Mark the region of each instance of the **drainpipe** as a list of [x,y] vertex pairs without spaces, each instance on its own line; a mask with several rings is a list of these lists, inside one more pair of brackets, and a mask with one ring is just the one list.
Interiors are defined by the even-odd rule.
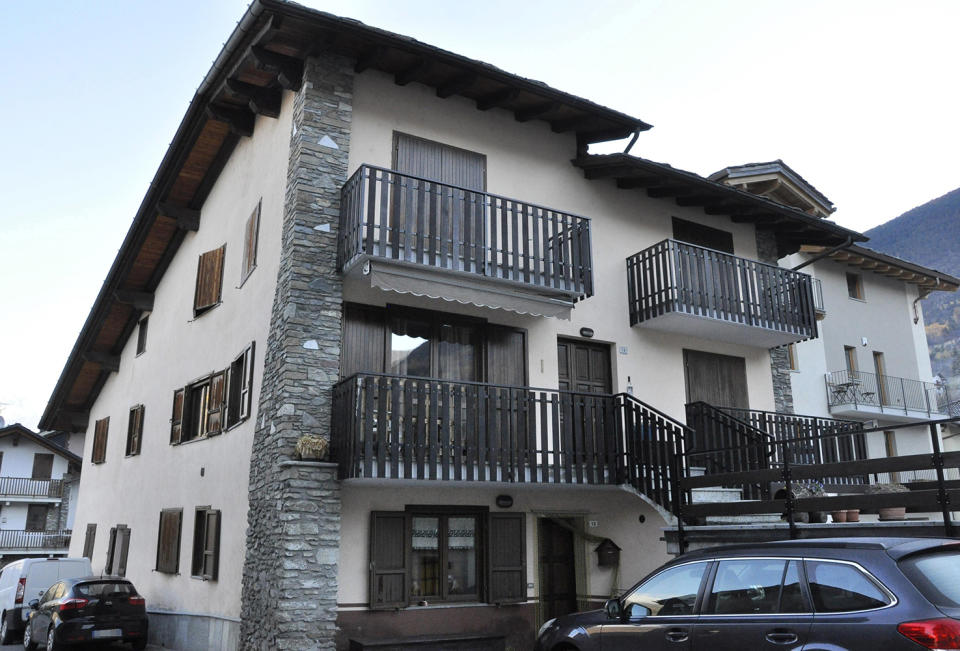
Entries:
[[914,317],[913,322],[915,325],[918,324],[920,318],[917,305],[919,301],[923,300],[927,296],[933,291],[935,291],[940,288],[941,283],[941,279],[936,277],[934,287],[925,293],[922,292],[918,293],[918,298],[913,301],[913,307]]
[[640,130],[635,130],[631,139],[622,154],[629,154],[629,153],[636,142],[639,136]]
[[844,243],[821,253],[806,261],[792,268],[793,271],[797,271],[815,262],[852,245],[853,241],[853,236],[849,236]]

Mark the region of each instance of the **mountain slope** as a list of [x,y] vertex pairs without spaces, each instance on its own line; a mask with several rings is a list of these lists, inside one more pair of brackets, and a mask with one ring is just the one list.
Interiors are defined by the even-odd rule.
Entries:
[[[871,239],[864,246],[960,277],[960,187],[940,197],[908,211],[896,218],[865,232]],[[933,292],[923,303],[924,316],[934,373],[939,373],[945,376],[960,376],[960,296],[952,292]]]

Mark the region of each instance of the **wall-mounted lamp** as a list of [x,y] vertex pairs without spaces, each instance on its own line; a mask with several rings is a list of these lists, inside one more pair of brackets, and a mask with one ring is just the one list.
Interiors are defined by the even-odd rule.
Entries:
[[496,505],[501,508],[510,508],[513,504],[513,500],[512,496],[508,495],[498,495],[495,500]]
[[580,329],[580,335],[585,338],[592,338],[594,335],[594,330],[590,328],[585,327]]

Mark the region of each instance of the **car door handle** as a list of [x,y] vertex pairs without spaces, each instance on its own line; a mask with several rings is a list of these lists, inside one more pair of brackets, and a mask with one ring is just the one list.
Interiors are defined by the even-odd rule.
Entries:
[[682,642],[687,641],[689,637],[689,633],[687,630],[679,629],[669,629],[666,634],[666,640],[673,642]]
[[778,630],[774,630],[766,634],[766,640],[774,644],[786,645],[795,643],[798,639],[798,635],[790,631]]

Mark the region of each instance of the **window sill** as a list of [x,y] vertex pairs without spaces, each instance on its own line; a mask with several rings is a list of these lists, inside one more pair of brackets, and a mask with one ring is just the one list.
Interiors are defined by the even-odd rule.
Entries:
[[203,308],[198,310],[194,307],[194,318],[190,321],[195,321],[205,314],[206,314],[213,310],[222,304],[222,300],[214,304]]
[[854,296],[848,296],[849,300],[853,300],[859,302],[864,303],[868,302],[863,298],[852,297]]
[[241,289],[256,269],[258,265],[254,264],[251,268],[242,278],[239,284],[235,289]]
[[416,604],[411,604],[401,609],[403,610],[423,610],[446,609],[456,608],[477,607],[496,607],[496,605],[484,602],[474,601],[464,601],[462,602],[444,602],[428,603],[428,605],[423,606]]
[[137,452],[135,453],[126,454],[123,458],[127,459],[140,456],[140,452]]

